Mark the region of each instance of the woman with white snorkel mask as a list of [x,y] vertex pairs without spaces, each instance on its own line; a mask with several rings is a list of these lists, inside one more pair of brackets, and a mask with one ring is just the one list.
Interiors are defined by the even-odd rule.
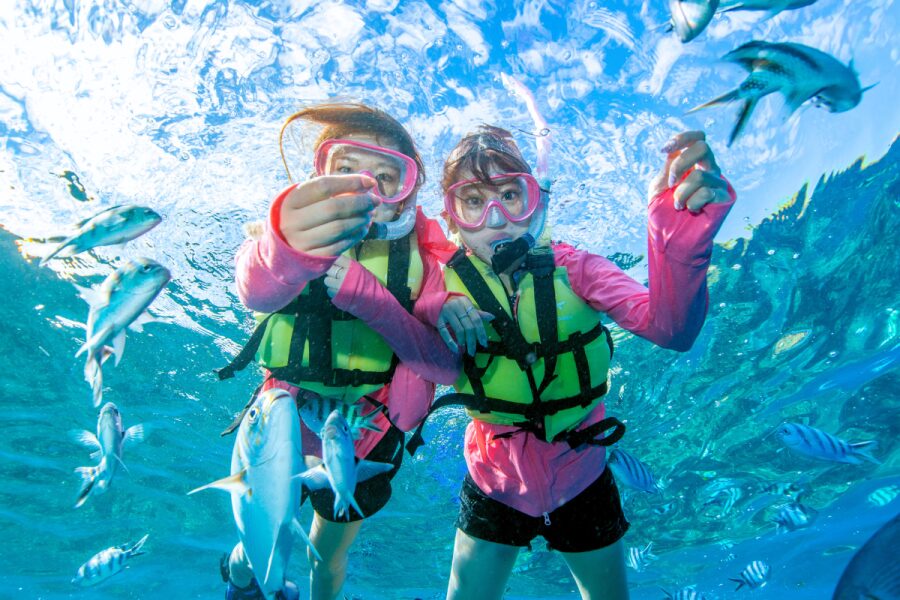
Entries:
[[[323,560],[309,554],[311,599],[337,598],[346,575],[348,553],[364,519],[384,507],[391,494],[391,481],[401,463],[405,431],[415,424],[406,422],[391,399],[400,396],[405,402],[428,405],[435,391],[432,382],[450,384],[455,378],[456,357],[442,342],[437,332],[410,314],[420,295],[443,289],[436,255],[451,248],[439,226],[416,208],[416,193],[424,181],[423,166],[409,133],[385,112],[358,104],[326,104],[306,108],[289,118],[281,135],[295,122],[319,130],[313,146],[313,177],[290,186],[274,199],[262,235],[245,243],[237,255],[237,288],[242,302],[257,313],[258,327],[250,341],[220,376],[225,379],[255,360],[268,371],[260,390],[278,386],[291,392],[299,403],[332,406],[335,402],[355,405],[359,413],[370,414],[386,405],[386,413],[376,413],[371,422],[377,431],[361,429],[353,447],[357,458],[395,464],[391,471],[357,483],[354,496],[363,514],[352,507],[346,517],[333,514],[335,496],[330,489],[313,491],[309,496],[315,512],[310,538]],[[223,563],[230,600],[263,597],[239,543]],[[302,446],[309,468],[321,462],[321,442],[316,432],[301,424]],[[283,596],[292,597],[295,587],[286,581]]]
[[[447,224],[464,246],[447,264],[442,308],[434,322],[448,346],[462,354],[462,373],[454,385],[456,393],[438,399],[431,410],[452,404],[464,405],[471,418],[463,448],[469,472],[464,481],[447,599],[501,599],[519,550],[541,534],[566,560],[583,598],[628,598],[622,537],[628,528],[613,476],[606,467],[606,447],[621,438],[625,428],[618,419],[606,415],[602,399],[607,390],[613,343],[602,317],[658,345],[681,351],[689,349],[703,325],[708,304],[706,277],[714,236],[734,202],[734,190],[723,180],[702,131],[679,134],[662,149],[669,155],[661,174],[651,186],[648,229],[649,290],[608,260],[562,243],[550,242],[542,227],[549,193],[536,180],[508,131],[484,125],[461,140],[446,161],[442,180]],[[435,298],[422,298],[423,307],[433,305]]]

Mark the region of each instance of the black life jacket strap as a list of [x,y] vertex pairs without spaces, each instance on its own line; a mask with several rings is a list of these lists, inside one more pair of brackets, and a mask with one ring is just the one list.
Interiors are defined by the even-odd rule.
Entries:
[[[558,347],[558,315],[554,282],[555,263],[552,252],[536,254],[534,253],[527,255],[525,267],[531,273],[534,285],[534,297],[535,311],[541,344],[541,349],[544,356],[544,377],[537,389],[538,396],[543,393],[555,378],[555,370],[559,353]],[[543,311],[537,308],[543,306]]]
[[[581,430],[560,433],[554,441],[564,441],[568,443],[572,449],[577,449],[583,445],[604,446],[610,446],[621,440],[626,431],[626,426],[618,419],[614,417],[606,417],[600,421],[589,426]],[[604,433],[610,430],[613,431],[608,434]],[[603,434],[603,437],[597,437]]]

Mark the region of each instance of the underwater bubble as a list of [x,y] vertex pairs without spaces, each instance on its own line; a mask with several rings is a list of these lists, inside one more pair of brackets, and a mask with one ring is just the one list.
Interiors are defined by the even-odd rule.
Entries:
[[775,254],[775,250],[771,249],[767,251],[767,254],[770,256]]
[[732,267],[733,270],[739,270],[743,267],[739,264],[734,264]]

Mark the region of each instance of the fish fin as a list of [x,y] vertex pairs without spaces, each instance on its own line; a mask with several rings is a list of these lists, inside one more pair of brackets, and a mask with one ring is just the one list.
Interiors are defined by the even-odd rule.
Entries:
[[388,472],[394,468],[394,464],[362,460],[357,465],[357,482],[363,482],[377,475]]
[[194,489],[188,492],[188,496],[205,489],[213,488],[236,494],[243,495],[247,493],[251,493],[251,489],[247,484],[245,480],[246,470],[241,470],[240,472]]
[[143,424],[138,424],[128,428],[125,432],[123,440],[125,442],[138,442],[143,441],[145,432]]
[[293,478],[299,478],[303,486],[310,490],[328,489],[331,485],[323,465],[321,465],[311,468],[304,472],[293,476]]
[[124,352],[125,342],[125,330],[121,330],[115,337],[113,340],[113,348],[112,353],[115,357],[114,365],[118,366],[119,363]]
[[85,380],[91,385],[92,391],[92,399],[95,408],[99,407],[102,400],[102,373],[101,364],[93,353],[89,353],[84,369]]
[[877,449],[878,442],[874,440],[861,442],[851,443],[850,445],[853,451],[853,456],[861,457],[877,465],[881,465],[883,463],[870,454],[871,450]]
[[[355,498],[353,494],[350,494],[349,501],[350,504],[357,512],[362,518],[366,517],[358,503]],[[347,510],[348,516],[349,519],[349,510]]]
[[140,551],[150,534],[145,534],[142,538],[131,547],[127,552],[129,556],[137,556],[145,553]]
[[106,303],[106,299],[104,293],[97,288],[74,285],[80,297],[92,307],[104,304]]
[[688,110],[686,114],[689,114],[705,108],[734,101],[738,99],[739,89],[735,89],[731,91],[703,104]]
[[130,472],[125,464],[121,458],[117,455],[113,454],[114,457],[118,463],[122,468],[125,472],[125,473],[130,475]]
[[93,451],[99,451],[101,448],[99,441],[93,432],[86,430],[70,430],[68,433],[71,440]]
[[152,314],[147,311],[143,311],[131,324],[129,324],[128,328],[139,333],[143,333],[143,325],[150,323],[156,322],[157,320]]
[[66,238],[48,254],[40,259],[39,266],[41,267],[45,266],[50,260],[57,257],[64,250],[68,248],[71,250],[68,255],[76,254],[81,251],[77,249],[77,245],[72,247],[73,242],[76,241],[77,235]]
[[79,508],[84,504],[92,491],[98,475],[106,459],[104,457],[99,465],[90,467],[79,467],[75,469],[75,473],[81,477],[82,483],[74,508]]
[[291,524],[291,532],[302,538],[318,561],[322,561],[323,560],[320,554],[313,544],[307,533],[305,531],[298,519],[294,518]]
[[746,99],[742,107],[737,120],[729,138],[728,146],[731,146],[732,144],[745,127],[758,101],[757,99]]
[[735,591],[737,591],[741,589],[745,583],[744,581],[739,579],[729,578],[730,581],[733,581],[738,583],[738,585],[735,589]]
[[741,1],[734,4],[721,9],[721,5],[717,12],[720,13],[725,13],[735,11],[744,10],[744,5]]

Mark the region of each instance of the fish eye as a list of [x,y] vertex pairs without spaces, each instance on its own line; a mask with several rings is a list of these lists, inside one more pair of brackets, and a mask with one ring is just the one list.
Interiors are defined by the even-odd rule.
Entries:
[[250,410],[247,415],[251,423],[256,421],[258,417],[259,413],[259,409],[255,406],[250,409]]
[[141,269],[142,272],[146,273],[150,272],[152,268],[151,265],[147,264],[145,264]]

